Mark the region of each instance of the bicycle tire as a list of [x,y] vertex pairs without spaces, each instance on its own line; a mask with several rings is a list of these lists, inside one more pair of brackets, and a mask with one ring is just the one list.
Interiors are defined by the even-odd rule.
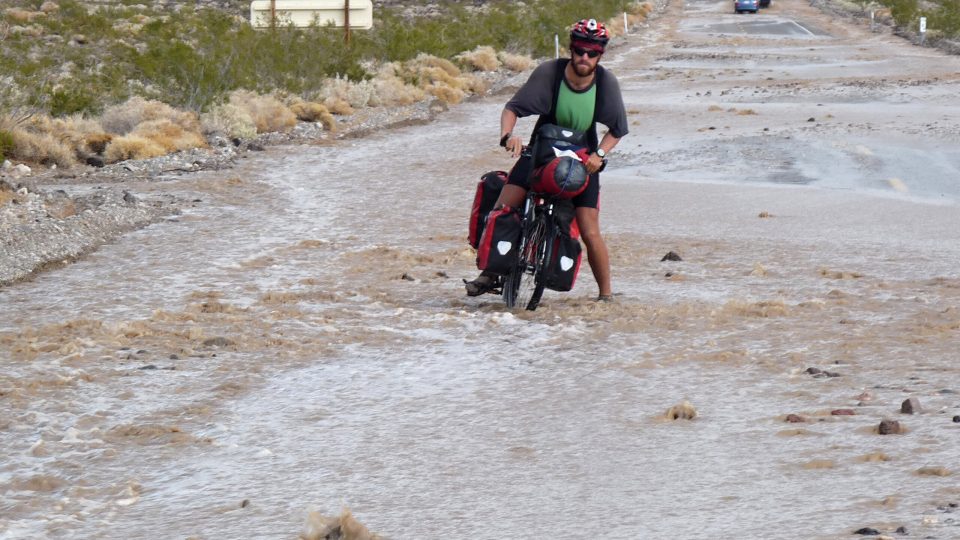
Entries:
[[518,307],[532,311],[536,309],[542,296],[545,286],[543,278],[544,267],[550,255],[551,242],[547,241],[550,231],[545,214],[540,214],[525,228],[517,263],[511,273],[507,276],[504,284],[503,295],[507,307],[511,309]]

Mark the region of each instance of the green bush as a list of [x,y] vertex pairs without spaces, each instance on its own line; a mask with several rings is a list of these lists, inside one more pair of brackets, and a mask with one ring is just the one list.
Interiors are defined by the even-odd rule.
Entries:
[[15,145],[12,133],[4,130],[0,130],[0,162],[3,162],[7,156],[11,154]]

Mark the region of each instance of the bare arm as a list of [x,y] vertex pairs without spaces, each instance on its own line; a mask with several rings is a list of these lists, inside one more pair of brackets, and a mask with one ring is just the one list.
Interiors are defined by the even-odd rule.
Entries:
[[514,112],[506,108],[504,108],[501,114],[500,125],[500,131],[501,141],[506,135],[505,148],[511,153],[513,157],[518,157],[522,151],[523,142],[521,137],[512,133],[517,123],[518,117]]
[[[619,142],[620,138],[614,136],[608,131],[603,136],[599,144],[599,148],[603,149],[606,154],[609,154]],[[585,165],[589,174],[592,174],[601,168],[603,161],[597,153],[591,153]]]

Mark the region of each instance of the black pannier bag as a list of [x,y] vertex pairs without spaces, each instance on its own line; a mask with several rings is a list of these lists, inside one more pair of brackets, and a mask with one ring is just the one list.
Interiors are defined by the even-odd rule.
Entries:
[[507,274],[516,263],[521,235],[521,220],[517,210],[506,206],[492,211],[488,214],[484,230],[477,249],[477,267],[481,270],[498,274]]
[[582,249],[579,239],[579,229],[575,219],[575,211],[571,204],[558,202],[555,207],[553,216],[556,224],[552,253],[549,261],[545,269],[544,278],[545,287],[557,291],[564,292],[572,290],[578,274],[582,257]]
[[503,171],[491,171],[483,174],[477,185],[476,192],[471,211],[468,236],[469,243],[474,248],[478,248],[484,229],[487,216],[494,206],[507,180],[508,174]]
[[586,133],[565,128],[552,124],[544,124],[538,129],[535,146],[534,167],[541,167],[558,156],[557,152],[569,151],[575,153],[587,145]]

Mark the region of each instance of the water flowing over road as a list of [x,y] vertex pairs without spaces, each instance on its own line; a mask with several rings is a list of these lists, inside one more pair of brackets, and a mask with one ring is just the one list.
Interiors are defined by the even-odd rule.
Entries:
[[[504,538],[849,538],[862,527],[926,538],[960,538],[960,445],[960,363],[960,151],[960,60],[821,14],[802,1],[779,0],[758,15],[734,15],[727,1],[674,2],[646,28],[603,58],[621,81],[632,130],[617,149],[602,180],[602,221],[611,252],[617,302],[600,304],[586,263],[572,293],[547,292],[537,312],[510,312],[497,297],[466,298],[460,280],[476,272],[464,237],[473,187],[483,171],[511,166],[495,143],[503,94],[460,105],[431,123],[323,145],[272,148],[234,168],[130,186],[135,193],[178,192],[196,201],[183,214],[133,233],[69,266],[0,290],[0,538],[295,538],[311,508],[332,515],[346,507],[373,532],[395,539]],[[666,410],[687,400],[698,412],[694,420],[666,418]],[[899,420],[904,433],[880,436],[876,429],[883,419]],[[924,408],[919,415],[900,414],[901,402],[915,396]],[[669,250],[684,260],[660,261]]]

